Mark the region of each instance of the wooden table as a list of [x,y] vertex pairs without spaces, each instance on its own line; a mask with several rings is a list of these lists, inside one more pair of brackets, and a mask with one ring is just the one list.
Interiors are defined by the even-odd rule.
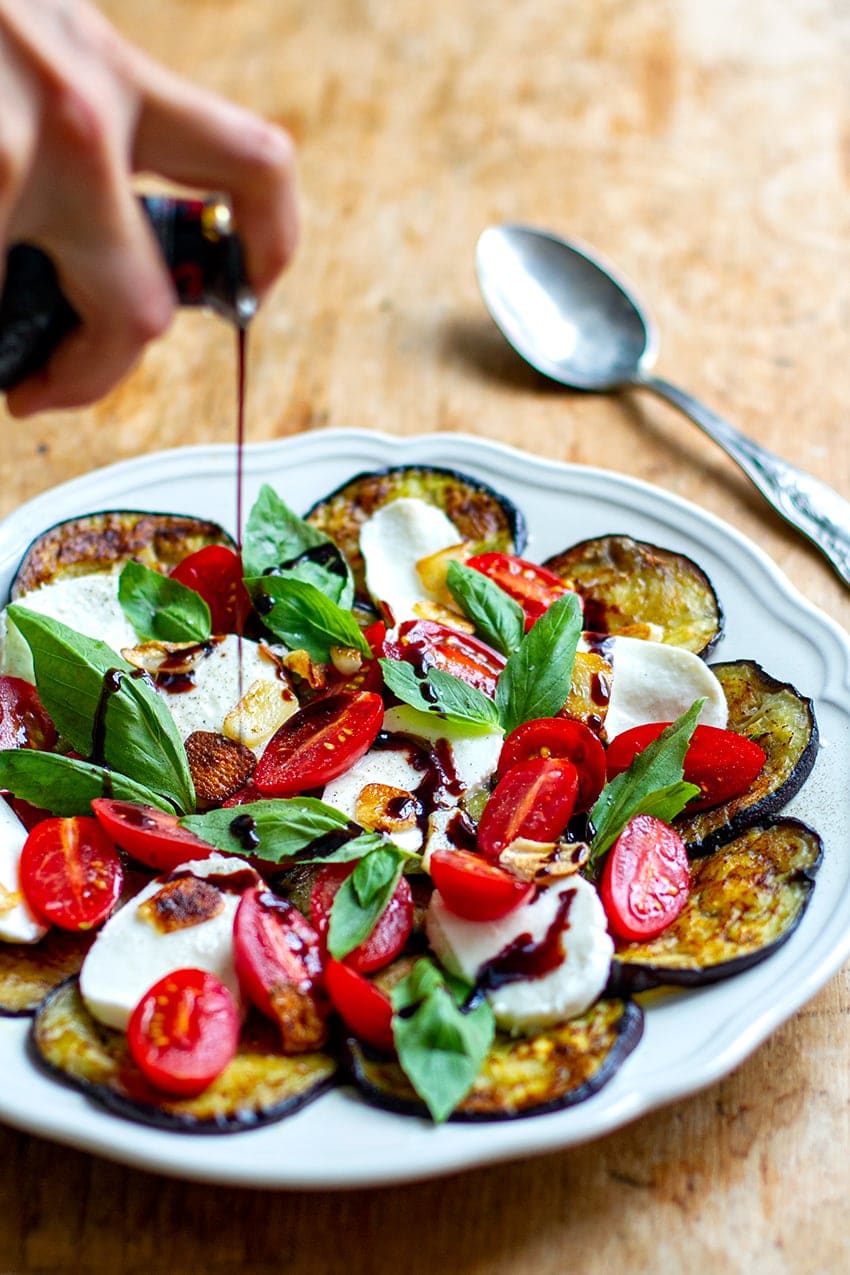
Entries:
[[[726,459],[678,416],[646,396],[588,398],[555,391],[518,363],[490,325],[478,296],[473,268],[475,238],[490,221],[525,220],[587,239],[642,285],[664,332],[661,367],[764,443],[850,495],[848,315],[850,311],[850,26],[841,5],[805,0],[770,6],[721,0],[513,0],[397,0],[392,6],[341,0],[111,0],[103,6],[127,34],[172,66],[287,124],[299,144],[304,232],[299,257],[252,332],[248,435],[256,441],[329,426],[357,426],[406,435],[435,430],[468,432],[516,444],[545,456],[613,468],[654,482],[725,518],[761,544],[810,599],[847,625],[850,597],[820,558],[773,516]],[[6,1130],[0,1131],[0,1267],[5,1272],[360,1272],[459,1270],[499,1275],[654,1271],[838,1272],[850,1268],[847,1234],[849,1021],[846,970],[727,1080],[590,1146],[421,1185],[334,1195],[238,1191],[169,1181]],[[124,385],[92,410],[3,425],[0,513],[59,481],[107,462],[178,443],[232,439],[234,428],[234,340],[224,324],[185,314]]]

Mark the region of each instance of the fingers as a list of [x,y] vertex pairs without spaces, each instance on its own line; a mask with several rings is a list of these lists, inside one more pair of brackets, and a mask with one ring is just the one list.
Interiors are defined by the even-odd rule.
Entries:
[[77,407],[97,400],[115,386],[134,365],[147,343],[164,332],[172,317],[175,301],[173,288],[165,272],[150,230],[128,192],[128,203],[120,226],[113,225],[111,238],[81,239],[64,246],[59,268],[61,288],[81,318],[81,324],[59,346],[46,367],[8,392],[7,405],[12,416],[21,417],[47,409]]
[[142,103],[136,127],[133,161],[134,169],[154,171],[175,181],[203,189],[224,192],[231,197],[237,225],[245,247],[246,267],[250,283],[261,297],[291,260],[298,239],[298,224],[294,148],[288,134],[234,104],[182,80],[159,67],[143,61],[140,87]]

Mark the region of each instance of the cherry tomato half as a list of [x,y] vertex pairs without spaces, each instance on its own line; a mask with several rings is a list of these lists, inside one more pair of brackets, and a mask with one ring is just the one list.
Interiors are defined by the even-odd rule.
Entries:
[[[412,932],[414,911],[411,888],[406,878],[402,875],[390,900],[367,939],[344,958],[345,963],[361,973],[369,973],[386,965],[400,953]],[[353,872],[357,862],[331,863],[320,869],[311,891],[310,910],[313,923],[323,939],[327,934],[334,897],[345,879]]]
[[[746,791],[765,765],[766,753],[757,743],[732,731],[701,724],[696,727],[684,759],[684,779],[698,786],[702,795],[691,800],[687,807],[688,812],[705,809],[719,804]],[[657,738],[669,723],[655,723],[636,727],[622,733],[610,743],[606,756],[607,770],[609,779],[629,768],[635,757]]]
[[346,963],[329,958],[325,970],[327,990],[334,1008],[349,1029],[360,1039],[382,1052],[393,1053],[395,1049],[392,1028],[392,1006],[389,997],[373,982]]
[[609,928],[616,937],[630,941],[647,940],[659,934],[680,914],[688,899],[690,877],[686,848],[680,835],[668,825],[650,815],[637,815],[629,822],[608,853],[599,887],[599,894],[607,915]]
[[565,830],[573,813],[578,789],[578,776],[575,766],[567,759],[537,757],[513,766],[499,780],[485,807],[479,822],[477,840],[479,850],[489,858],[497,859],[506,846],[519,837],[542,842],[551,842]]
[[212,634],[242,633],[252,608],[251,601],[244,584],[241,558],[235,551],[224,545],[209,545],[187,556],[171,570],[170,577],[197,592],[208,605],[211,615]]
[[429,862],[429,870],[435,886],[450,911],[465,919],[475,921],[491,921],[500,919],[531,898],[535,890],[534,885],[518,878],[509,872],[479,855],[468,851],[437,849],[432,852]]
[[606,752],[599,740],[585,724],[568,718],[555,717],[533,719],[518,726],[505,739],[498,761],[497,773],[500,777],[515,764],[537,757],[565,758],[572,762],[578,773],[578,795],[576,799],[576,811],[590,810],[599,795],[606,780]]
[[186,861],[207,859],[213,852],[213,847],[179,824],[178,817],[140,803],[97,797],[91,803],[94,814],[98,822],[114,842],[139,862],[159,872],[169,872]]
[[243,994],[257,1008],[280,1026],[284,1051],[290,1054],[311,1051],[325,1041],[327,1008],[325,1003],[323,961],[319,936],[311,924],[293,905],[261,886],[246,890],[241,897],[234,919],[234,963]]
[[431,668],[436,668],[450,673],[492,697],[495,693],[497,682],[507,660],[479,639],[433,621],[423,620],[406,621],[386,636],[383,653],[387,658],[404,660],[414,665],[420,673],[426,673]]
[[95,819],[87,816],[53,817],[38,822],[29,833],[22,849],[20,863],[21,889],[35,912],[52,924],[69,931],[84,931],[95,927],[107,918],[117,902],[123,885],[123,869],[115,846]]
[[213,973],[188,967],[167,974],[148,990],[132,1013],[127,1028],[128,1047],[134,1060],[148,1081],[159,1090],[176,1097],[190,1097],[199,1094],[221,1073],[237,1053],[240,1029],[240,1015],[231,993]]
[[0,749],[29,748],[46,751],[53,750],[56,740],[56,731],[53,723],[42,704],[35,687],[22,679],[5,675],[0,677]]
[[317,699],[291,716],[271,739],[257,765],[252,782],[262,795],[272,797],[296,795],[325,784],[342,774],[367,751],[379,733],[383,718],[383,700],[371,691],[334,694]]
[[465,565],[484,574],[520,605],[525,617],[526,633],[557,598],[571,591],[566,583],[551,570],[518,557],[498,552],[489,552],[469,557]]

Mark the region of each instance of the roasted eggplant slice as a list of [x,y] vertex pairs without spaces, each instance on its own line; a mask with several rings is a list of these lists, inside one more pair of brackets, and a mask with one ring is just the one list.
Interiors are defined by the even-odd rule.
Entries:
[[823,849],[819,835],[798,820],[782,819],[753,826],[708,858],[691,863],[691,888],[688,902],[676,921],[652,941],[624,945],[614,958],[608,991],[620,994],[633,993],[664,984],[692,987],[719,981],[763,960],[788,938],[801,919],[812,892]]
[[217,523],[188,516],[132,511],[107,511],[61,522],[43,533],[30,544],[10,588],[12,599],[64,577],[108,571],[131,559],[135,559],[150,567],[167,571],[186,556],[210,544],[234,545],[232,538]]
[[679,646],[701,655],[706,653],[722,635],[723,619],[721,608],[709,578],[689,557],[624,535],[608,535],[584,541],[546,560],[545,566],[573,585],[584,602],[585,630],[606,634],[627,633]]
[[[616,998],[597,1002],[585,1015],[528,1038],[513,1038],[500,1033],[471,1090],[449,1119],[459,1121],[490,1121],[537,1115],[579,1103],[601,1089],[640,1040],[644,1020],[639,1006]],[[348,1044],[356,1085],[377,1105],[405,1114],[427,1116],[427,1111],[396,1061],[375,1055],[353,1040]]]
[[711,666],[723,687],[729,710],[728,728],[759,743],[768,756],[764,768],[746,792],[722,805],[675,821],[692,857],[708,854],[746,828],[780,810],[800,789],[813,767],[818,747],[818,732],[812,702],[789,684],[778,681],[753,661],[735,661]]
[[328,535],[341,550],[352,568],[358,593],[364,593],[363,564],[359,549],[360,526],[380,507],[400,497],[415,497],[437,505],[458,528],[459,538],[473,544],[474,552],[499,551],[514,554],[523,552],[526,541],[526,527],[521,513],[508,499],[480,481],[453,470],[428,466],[402,466],[358,475],[313,505],[306,515],[307,521]]
[[19,1016],[33,1013],[48,993],[79,971],[86,953],[94,938],[94,934],[76,934],[53,928],[37,945],[0,943],[0,1016]]
[[337,1070],[336,1060],[322,1051],[286,1057],[279,1050],[279,1034],[272,1023],[257,1016],[248,1019],[237,1056],[218,1078],[198,1098],[171,1099],[150,1087],[130,1057],[125,1035],[97,1023],[85,1009],[74,978],[50,993],[33,1019],[32,1043],[37,1059],[50,1071],[110,1110],[125,1117],[173,1131],[199,1133],[226,1133],[250,1129],[290,1114],[321,1094],[333,1083]]

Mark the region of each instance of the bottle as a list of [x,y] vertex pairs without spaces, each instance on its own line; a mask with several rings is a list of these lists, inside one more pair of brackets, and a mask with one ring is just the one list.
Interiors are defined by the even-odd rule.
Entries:
[[[181,305],[209,307],[240,328],[245,328],[256,310],[257,300],[246,280],[241,242],[234,229],[230,207],[221,197],[187,200],[153,196],[140,201],[162,252]],[[7,390],[43,366],[56,346],[79,322],[79,318],[61,290],[54,265],[45,253],[29,244],[17,244],[9,251],[0,303],[0,390]]]

